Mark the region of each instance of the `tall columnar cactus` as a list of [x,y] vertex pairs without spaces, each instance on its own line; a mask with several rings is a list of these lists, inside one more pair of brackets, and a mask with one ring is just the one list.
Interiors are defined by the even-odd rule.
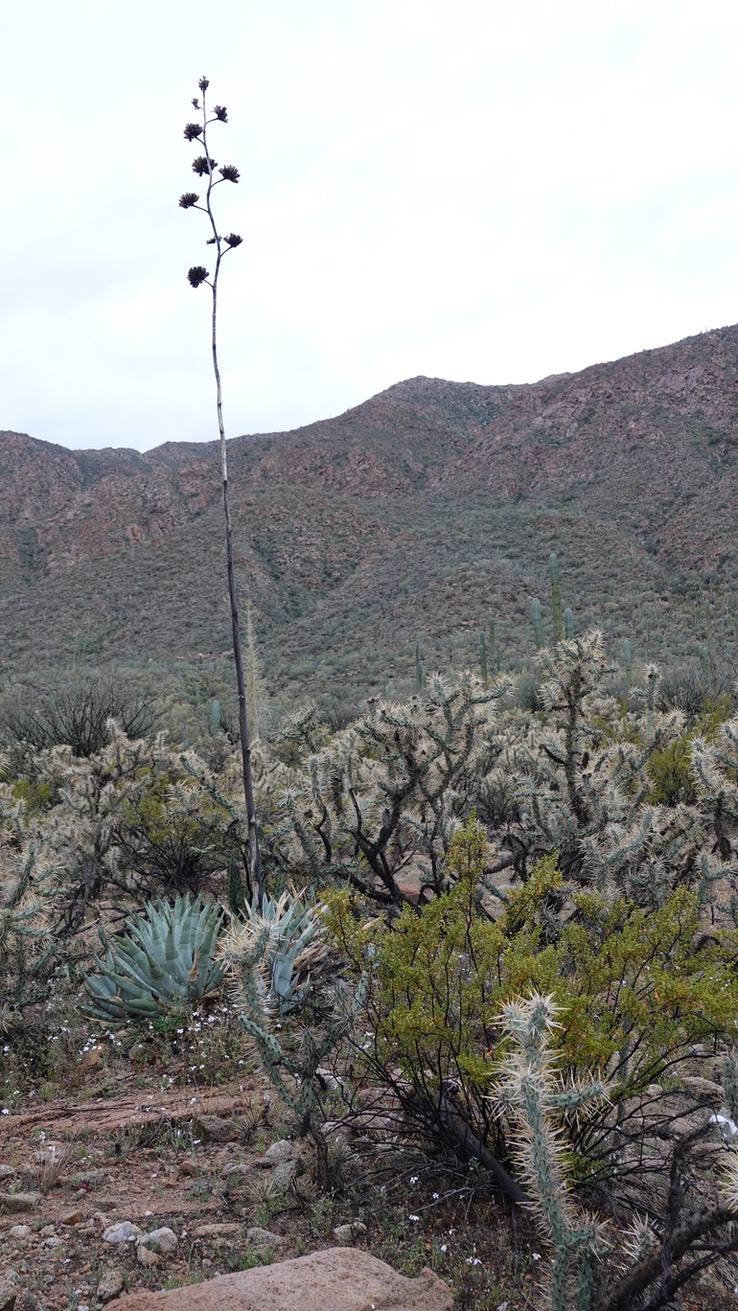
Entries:
[[542,620],[541,603],[538,598],[533,598],[531,602],[531,615],[534,633],[534,638],[536,649],[541,650],[544,646],[543,624]]
[[496,620],[490,619],[488,627],[488,665],[494,677],[500,668],[498,651],[496,625]]
[[564,623],[564,638],[568,641],[574,639],[574,623],[572,610],[567,606],[564,611],[563,621]]
[[633,655],[631,641],[627,638],[623,640],[623,662],[626,674],[628,684],[630,684],[632,677]]
[[483,686],[486,690],[489,684],[489,674],[487,649],[485,633],[483,629],[480,635],[479,650],[480,672]]
[[213,698],[210,703],[209,715],[210,723],[210,730],[213,735],[217,735],[221,729],[222,719],[221,703],[217,698]]
[[608,1090],[601,1082],[565,1083],[556,1074],[557,1054],[551,1042],[559,1008],[550,997],[535,994],[529,1000],[509,1002],[502,1010],[502,1024],[513,1042],[503,1060],[500,1080],[490,1093],[503,1115],[507,1114],[515,1121],[517,1134],[514,1151],[531,1203],[551,1242],[550,1311],[590,1311],[597,1269],[608,1249],[603,1227],[592,1217],[577,1211],[572,1204],[567,1176],[566,1142],[562,1128],[562,1117],[589,1102],[605,1098]]
[[549,573],[551,590],[552,606],[553,640],[555,645],[564,638],[564,623],[558,562],[556,554],[552,552],[549,557]]
[[420,641],[416,639],[415,650],[415,683],[417,692],[422,692],[425,684],[425,678],[423,656]]

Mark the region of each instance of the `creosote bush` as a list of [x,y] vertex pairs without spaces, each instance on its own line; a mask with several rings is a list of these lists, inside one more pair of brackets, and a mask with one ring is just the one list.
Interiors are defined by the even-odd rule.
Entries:
[[[580,1114],[572,1139],[574,1177],[610,1188],[641,1172],[642,1162],[636,1154],[624,1169],[623,1148],[639,1143],[643,1119],[638,1099],[650,1085],[680,1076],[696,1043],[733,1042],[738,1001],[734,941],[707,942],[695,950],[700,921],[697,896],[680,887],[656,910],[568,886],[551,858],[542,861],[523,888],[511,892],[497,918],[490,918],[478,902],[487,838],[474,821],[455,834],[448,859],[455,886],[418,914],[407,907],[393,926],[356,918],[350,891],[329,895],[331,931],[358,971],[372,964],[369,1012],[375,1042],[367,1058],[376,1075],[393,1085],[408,1113],[448,1138],[444,1100],[452,1097],[477,1139],[499,1149],[499,1127],[487,1093],[506,1043],[499,1026],[499,1011],[512,998],[544,991],[560,1009],[557,1047],[563,1074],[577,1080],[596,1070],[608,1079],[610,1104]],[[653,1123],[670,1119],[665,1098],[652,1097],[649,1113]]]

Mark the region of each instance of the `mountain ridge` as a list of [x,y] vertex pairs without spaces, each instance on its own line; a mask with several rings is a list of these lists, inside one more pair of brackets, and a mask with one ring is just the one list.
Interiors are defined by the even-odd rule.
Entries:
[[[252,600],[268,673],[283,687],[324,693],[327,688],[358,695],[411,678],[415,638],[424,639],[430,662],[470,662],[480,627],[495,617],[503,632],[503,659],[517,660],[530,644],[528,617],[531,594],[545,595],[547,553],[559,551],[564,589],[580,623],[599,621],[614,641],[633,636],[649,658],[694,657],[711,624],[731,651],[738,554],[732,531],[738,500],[738,326],[729,326],[609,362],[527,383],[495,386],[424,377],[403,380],[338,416],[285,432],[231,437],[228,452],[240,587]],[[228,646],[217,443],[168,442],[143,453],[124,448],[73,451],[24,434],[0,432],[0,616],[5,636],[5,664],[12,674],[68,663],[77,648],[98,662],[183,659]],[[707,573],[712,612],[704,612]]]

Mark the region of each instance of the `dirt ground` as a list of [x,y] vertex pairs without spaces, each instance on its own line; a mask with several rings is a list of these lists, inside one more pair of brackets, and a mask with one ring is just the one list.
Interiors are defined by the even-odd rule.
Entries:
[[[18,1292],[14,1311],[95,1311],[124,1291],[169,1288],[337,1244],[336,1227],[350,1225],[342,1240],[367,1249],[409,1275],[431,1265],[456,1291],[456,1311],[543,1311],[539,1280],[546,1256],[532,1224],[524,1216],[513,1221],[490,1191],[470,1189],[468,1180],[433,1161],[399,1157],[392,1186],[370,1184],[333,1197],[317,1195],[311,1185],[310,1161],[299,1159],[300,1146],[284,1141],[285,1126],[267,1083],[255,1073],[234,1084],[209,1090],[144,1086],[141,1074],[121,1066],[97,1088],[91,1071],[88,1086],[67,1100],[58,1094],[40,1105],[36,1096],[0,1114],[0,1308],[4,1281],[12,1280]],[[709,1274],[677,1304],[681,1311],[737,1311],[738,1298],[723,1278]],[[288,1186],[274,1181],[286,1158],[300,1162]],[[110,1242],[105,1236],[126,1223],[135,1227],[131,1241]],[[148,1240],[144,1236],[164,1228],[176,1236]],[[271,1144],[279,1163],[268,1166],[264,1157]]]

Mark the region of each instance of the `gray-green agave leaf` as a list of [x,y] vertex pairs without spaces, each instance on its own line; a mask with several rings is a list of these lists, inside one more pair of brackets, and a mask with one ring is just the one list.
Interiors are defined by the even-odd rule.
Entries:
[[125,932],[108,950],[105,961],[95,958],[99,973],[85,977],[84,986],[90,1001],[79,1008],[90,1017],[110,1021],[128,1018],[155,1018],[187,1008],[217,990],[225,974],[225,966],[215,958],[224,917],[221,908],[214,904],[204,904],[199,895],[194,901],[179,895],[173,905],[161,900],[147,904],[144,914],[131,919]]
[[312,906],[302,901],[295,891],[291,889],[275,899],[266,894],[260,911],[254,906],[246,907],[247,917],[242,923],[234,922],[223,936],[221,954],[237,979],[245,973],[250,975],[263,994],[263,1002],[267,1009],[283,1014],[295,1008],[305,997],[310,986],[310,971],[328,955],[329,949],[325,941],[320,913]]

